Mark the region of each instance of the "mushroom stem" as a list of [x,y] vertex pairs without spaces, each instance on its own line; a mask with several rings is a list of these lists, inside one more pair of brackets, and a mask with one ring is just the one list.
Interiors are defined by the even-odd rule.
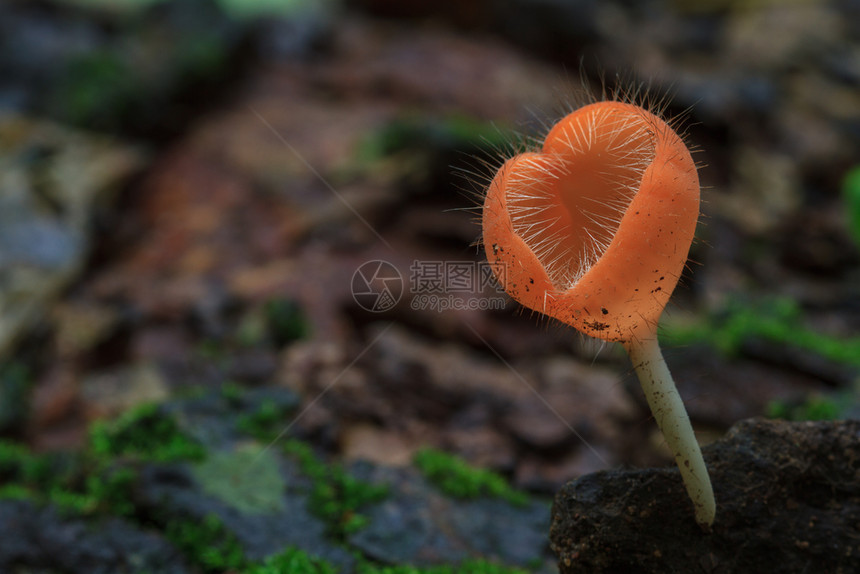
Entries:
[[633,339],[624,343],[638,376],[650,408],[665,439],[674,456],[687,491],[694,505],[695,518],[698,524],[708,530],[714,521],[716,508],[713,491],[708,472],[688,415],[660,350],[656,334],[651,336]]

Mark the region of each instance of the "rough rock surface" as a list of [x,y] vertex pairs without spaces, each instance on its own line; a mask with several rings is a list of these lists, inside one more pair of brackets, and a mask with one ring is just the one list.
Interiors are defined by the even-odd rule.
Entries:
[[186,465],[161,465],[146,468],[142,474],[138,489],[140,498],[136,502],[143,511],[158,522],[166,523],[173,519],[188,519],[200,521],[213,514],[222,522],[227,531],[236,536],[247,556],[253,560],[260,560],[291,546],[324,558],[342,568],[349,568],[353,559],[347,551],[326,539],[324,523],[312,515],[307,508],[306,501],[310,487],[295,468],[284,465],[284,477],[293,486],[283,494],[280,505],[267,512],[242,512],[229,504],[206,493]]
[[390,564],[407,563],[421,566],[460,562],[471,557],[480,556],[505,564],[536,567],[539,572],[552,571],[550,562],[545,560],[547,543],[548,506],[545,500],[535,499],[524,505],[515,505],[497,498],[487,497],[465,500],[450,497],[437,490],[413,468],[393,468],[358,462],[351,470],[363,480],[390,485],[391,493],[388,499],[367,509],[370,525],[349,537],[349,543],[373,559]]
[[52,506],[40,508],[28,501],[6,500],[0,503],[0,530],[4,533],[0,540],[0,571],[7,572],[90,574],[116,574],[146,572],[157,572],[163,574],[184,574],[190,571],[178,551],[160,536],[120,519],[110,518],[96,526],[81,518],[64,516]]
[[753,419],[736,424],[725,438],[704,449],[717,500],[717,517],[711,533],[704,533],[694,522],[692,509],[676,468],[596,472],[567,484],[555,497],[551,538],[562,573],[638,572],[731,573],[857,572],[860,558],[860,421],[791,423]]
[[[464,498],[445,492],[414,464],[398,468],[367,461],[356,461],[345,467],[309,449],[302,457],[280,447],[296,437],[289,432],[274,440],[254,439],[247,429],[261,424],[261,412],[283,417],[272,432],[289,428],[300,404],[297,395],[283,388],[263,387],[243,391],[221,391],[175,399],[162,404],[154,416],[120,431],[129,443],[137,436],[132,452],[124,450],[104,434],[98,444],[123,452],[105,463],[116,477],[120,470],[130,476],[129,483],[103,481],[106,474],[80,474],[95,485],[82,495],[72,479],[45,486],[32,477],[49,473],[28,457],[24,463],[16,445],[0,441],[0,491],[0,520],[0,574],[111,573],[172,574],[243,571],[289,549],[298,550],[346,574],[362,571],[365,565],[441,568],[474,560],[487,560],[508,569],[523,568],[543,574],[556,571],[548,544],[549,500],[520,493],[522,501],[485,493]],[[147,461],[139,458],[150,447],[167,448],[174,443],[153,425],[173,421],[187,443],[201,446],[206,455],[166,457],[149,452]],[[111,502],[101,498],[86,514],[61,502],[97,494],[125,502],[124,518],[113,516]],[[41,460],[53,473],[75,464],[70,453]],[[139,441],[144,428],[161,437],[148,446]],[[343,521],[355,515],[367,521],[347,530]],[[215,551],[217,558],[199,556],[200,549]],[[382,493],[376,498],[365,494],[371,486]],[[2,498],[24,493],[34,500]]]

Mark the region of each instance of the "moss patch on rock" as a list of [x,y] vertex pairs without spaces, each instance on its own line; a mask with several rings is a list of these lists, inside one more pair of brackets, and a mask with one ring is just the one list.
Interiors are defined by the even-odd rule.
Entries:
[[453,455],[433,449],[424,449],[416,454],[414,462],[428,480],[449,496],[465,499],[471,499],[483,496],[496,497],[507,501],[515,505],[524,505],[528,503],[529,499],[528,495],[515,489],[501,476],[489,470],[472,467],[462,459]]
[[283,496],[285,483],[278,466],[278,462],[270,453],[256,445],[241,445],[233,451],[213,453],[203,461],[194,465],[193,474],[205,493],[215,497],[241,512],[248,514],[275,512],[283,509]]

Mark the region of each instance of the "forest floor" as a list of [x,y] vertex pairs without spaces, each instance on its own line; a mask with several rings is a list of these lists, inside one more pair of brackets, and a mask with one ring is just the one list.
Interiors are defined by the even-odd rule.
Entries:
[[[522,310],[487,279],[476,209],[486,177],[515,148],[594,89],[643,90],[682,126],[700,164],[703,211],[687,269],[660,326],[665,354],[702,444],[713,442],[743,418],[852,419],[860,414],[860,252],[850,214],[860,212],[842,192],[860,156],[860,18],[850,2],[815,2],[744,10],[729,2],[670,11],[645,3],[546,2],[544,10],[526,10],[527,3],[466,2],[457,10],[382,2],[296,2],[274,19],[218,9],[214,3],[179,0],[128,11],[73,3],[0,1],[0,140],[0,531],[19,534],[0,537],[0,570],[20,572],[256,572],[401,569],[457,564],[467,572],[556,569],[549,543],[550,501],[568,481],[600,471],[667,466],[671,460],[624,353]],[[388,282],[361,282],[380,269]]]

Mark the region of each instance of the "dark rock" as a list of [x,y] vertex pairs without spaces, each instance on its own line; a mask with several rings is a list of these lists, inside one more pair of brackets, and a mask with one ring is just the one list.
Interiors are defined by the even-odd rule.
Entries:
[[705,533],[695,524],[692,508],[676,468],[608,471],[588,475],[566,485],[557,495],[553,509],[553,521],[550,536],[562,573],[638,572],[729,572],[733,573],[856,572],[860,559],[857,544],[860,526],[860,421],[790,423],[752,419],[736,424],[724,439],[704,449],[717,500],[717,516],[711,533]]
[[384,563],[426,565],[455,563],[478,556],[513,565],[525,566],[544,561],[548,553],[546,535],[549,508],[537,498],[522,507],[500,499],[483,497],[472,500],[459,500],[446,496],[425,480],[415,469],[374,466],[364,463],[353,466],[353,473],[360,478],[375,483],[383,482],[389,485],[390,496],[382,502],[367,509],[365,513],[370,520],[369,525],[349,537],[349,542],[367,556]]
[[263,405],[269,405],[281,414],[298,406],[299,398],[289,390],[269,387],[245,390],[235,393],[212,393],[167,403],[162,408],[163,413],[174,418],[182,429],[209,449],[207,460],[196,464],[151,464],[143,468],[135,490],[135,503],[140,514],[164,528],[177,521],[201,521],[211,514],[217,516],[225,529],[236,537],[250,560],[260,560],[292,546],[344,567],[353,563],[346,550],[327,539],[327,525],[308,510],[307,502],[313,486],[296,465],[277,456],[277,450],[247,442],[248,437],[237,430],[239,419],[259,412]]
[[160,408],[166,415],[174,417],[181,430],[208,448],[217,449],[228,448],[247,437],[238,432],[237,427],[240,417],[253,415],[266,405],[273,406],[276,412],[285,413],[297,408],[301,402],[298,395],[287,389],[272,387],[264,387],[256,389],[244,389],[238,396],[231,398],[222,393],[211,393],[167,403]]
[[281,467],[284,480],[288,486],[278,507],[274,507],[268,512],[244,512],[220,499],[205,493],[189,467],[185,465],[151,465],[143,470],[138,484],[136,504],[140,510],[154,522],[164,527],[175,521],[201,521],[211,515],[216,515],[226,530],[235,536],[250,560],[259,560],[282,551],[286,547],[292,546],[343,567],[349,566],[353,561],[348,552],[326,538],[326,524],[308,511],[307,502],[311,485],[294,465],[285,463]]
[[156,572],[160,574],[183,574],[191,571],[186,567],[180,554],[167,542],[155,533],[145,531],[122,520],[112,518],[97,523],[77,518],[64,517],[52,506],[40,508],[28,501],[5,500],[0,503],[0,572],[24,572],[37,573],[62,572],[68,574],[131,574],[141,572]]

